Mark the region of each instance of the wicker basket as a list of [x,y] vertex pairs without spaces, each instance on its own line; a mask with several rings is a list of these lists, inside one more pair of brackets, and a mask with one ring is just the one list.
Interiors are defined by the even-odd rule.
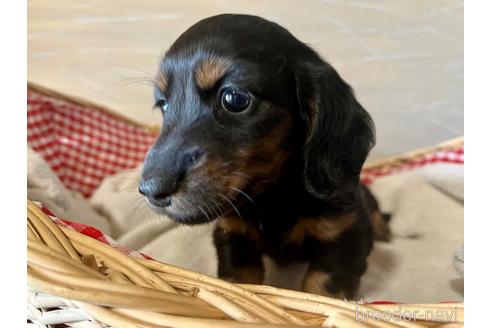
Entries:
[[[361,304],[300,292],[258,285],[232,284],[216,278],[149,259],[140,259],[127,256],[111,246],[68,228],[58,225],[35,204],[27,201],[28,259],[27,265],[28,279],[28,324],[34,327],[172,327],[304,327],[462,327],[464,322],[464,303],[415,304]],[[441,145],[417,151],[366,166],[367,173],[393,170],[405,164],[415,163],[436,150],[452,149],[463,145],[464,139],[460,138]],[[87,105],[110,114],[119,119],[143,129],[153,129],[132,122],[98,106],[29,84],[29,89],[81,105]]]

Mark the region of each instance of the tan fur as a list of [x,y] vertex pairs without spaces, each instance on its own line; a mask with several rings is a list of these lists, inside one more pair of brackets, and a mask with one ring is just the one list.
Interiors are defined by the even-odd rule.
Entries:
[[252,284],[262,284],[263,282],[264,276],[264,272],[263,268],[259,267],[246,267],[242,268],[239,268],[237,272],[238,274],[238,278],[239,282],[243,283]]
[[168,85],[167,78],[163,72],[161,71],[159,71],[156,78],[156,82],[159,89],[163,92],[166,90]]
[[[253,144],[238,149],[238,153],[239,157],[236,163],[243,163],[239,170],[257,182],[264,180],[276,180],[281,171],[280,169],[289,157],[289,152],[281,148],[281,144],[285,139],[291,128],[291,121],[288,119],[278,124],[266,137],[260,139]],[[262,187],[258,183],[255,187]],[[257,193],[262,190],[254,190]]]
[[224,164],[223,160],[219,158],[209,158],[199,167],[191,173],[191,179],[199,180],[205,178],[212,182],[216,185],[224,188],[224,193],[228,194],[230,187],[241,189],[247,181],[247,177],[232,173],[237,170]]
[[309,293],[318,294],[316,295],[332,296],[326,290],[326,284],[330,278],[328,274],[324,272],[318,271],[308,271],[305,276],[303,282],[302,286],[302,290]]
[[245,222],[239,218],[235,217],[228,217],[224,218],[220,218],[217,222],[217,227],[221,228],[226,232],[232,233],[243,234],[248,235],[251,239],[255,241],[259,241],[260,237],[258,231],[252,224]]
[[314,134],[315,128],[315,122],[319,112],[319,108],[315,101],[310,100],[312,101],[308,101],[308,105],[309,109],[308,113],[309,125],[308,123],[309,129],[308,134],[306,139],[306,143],[311,140]]
[[220,204],[215,210],[226,210],[233,211],[232,207],[225,198],[227,198],[232,202],[248,202],[250,201],[243,195],[247,193],[251,197],[261,192],[266,185],[265,181],[275,180],[281,170],[279,169],[287,159],[290,154],[285,150],[281,149],[280,145],[283,141],[286,135],[290,130],[290,118],[280,123],[266,136],[249,145],[240,147],[235,151],[236,157],[230,163],[226,163],[219,157],[210,157],[190,172],[187,178],[190,181],[189,186],[193,186],[194,183],[213,183],[218,192],[212,197],[216,204]]
[[299,220],[292,230],[291,229],[286,237],[286,243],[301,244],[306,236],[311,236],[320,241],[333,241],[344,231],[352,225],[356,221],[354,216],[351,212],[350,214],[346,214],[339,217],[313,218],[303,218]]
[[208,90],[212,88],[224,75],[231,64],[231,62],[223,58],[215,56],[204,60],[199,64],[195,70],[195,77],[197,85],[203,90]]
[[376,210],[371,213],[370,216],[373,228],[373,233],[376,240],[383,241],[390,241],[392,237],[391,231],[388,224],[384,219],[382,214],[380,211]]

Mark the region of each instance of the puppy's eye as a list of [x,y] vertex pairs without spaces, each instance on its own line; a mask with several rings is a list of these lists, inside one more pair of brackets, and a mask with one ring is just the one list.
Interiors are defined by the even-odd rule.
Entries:
[[227,88],[222,91],[221,96],[221,104],[224,109],[231,112],[238,113],[246,110],[249,106],[251,102],[251,99],[248,93],[235,89]]
[[167,100],[163,98],[161,98],[155,103],[155,107],[160,109],[160,110],[164,112],[167,111],[167,110],[169,106]]

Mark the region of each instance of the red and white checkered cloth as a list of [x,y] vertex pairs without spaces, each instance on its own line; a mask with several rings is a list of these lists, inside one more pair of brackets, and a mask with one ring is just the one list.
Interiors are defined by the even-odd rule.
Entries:
[[32,91],[28,91],[27,134],[28,145],[43,157],[68,189],[79,192],[86,197],[90,196],[105,177],[125,169],[133,168],[142,163],[146,153],[155,140],[155,134],[112,116],[105,112],[92,107],[87,107]]
[[392,174],[403,171],[422,167],[429,164],[442,163],[447,163],[464,164],[464,146],[438,151],[428,154],[406,163],[393,167],[376,168],[363,170],[361,174],[361,181],[367,185],[371,184],[375,179]]

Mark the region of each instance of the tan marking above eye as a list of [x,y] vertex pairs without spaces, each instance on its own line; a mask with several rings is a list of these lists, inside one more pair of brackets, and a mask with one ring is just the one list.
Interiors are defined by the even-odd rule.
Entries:
[[231,65],[230,61],[221,57],[216,56],[212,56],[212,57],[205,59],[199,63],[195,70],[195,76],[196,82],[199,87],[204,90],[208,90],[214,87],[217,82],[223,77],[227,70]]
[[163,92],[167,89],[168,83],[166,75],[160,69],[156,77],[156,83],[159,89]]

